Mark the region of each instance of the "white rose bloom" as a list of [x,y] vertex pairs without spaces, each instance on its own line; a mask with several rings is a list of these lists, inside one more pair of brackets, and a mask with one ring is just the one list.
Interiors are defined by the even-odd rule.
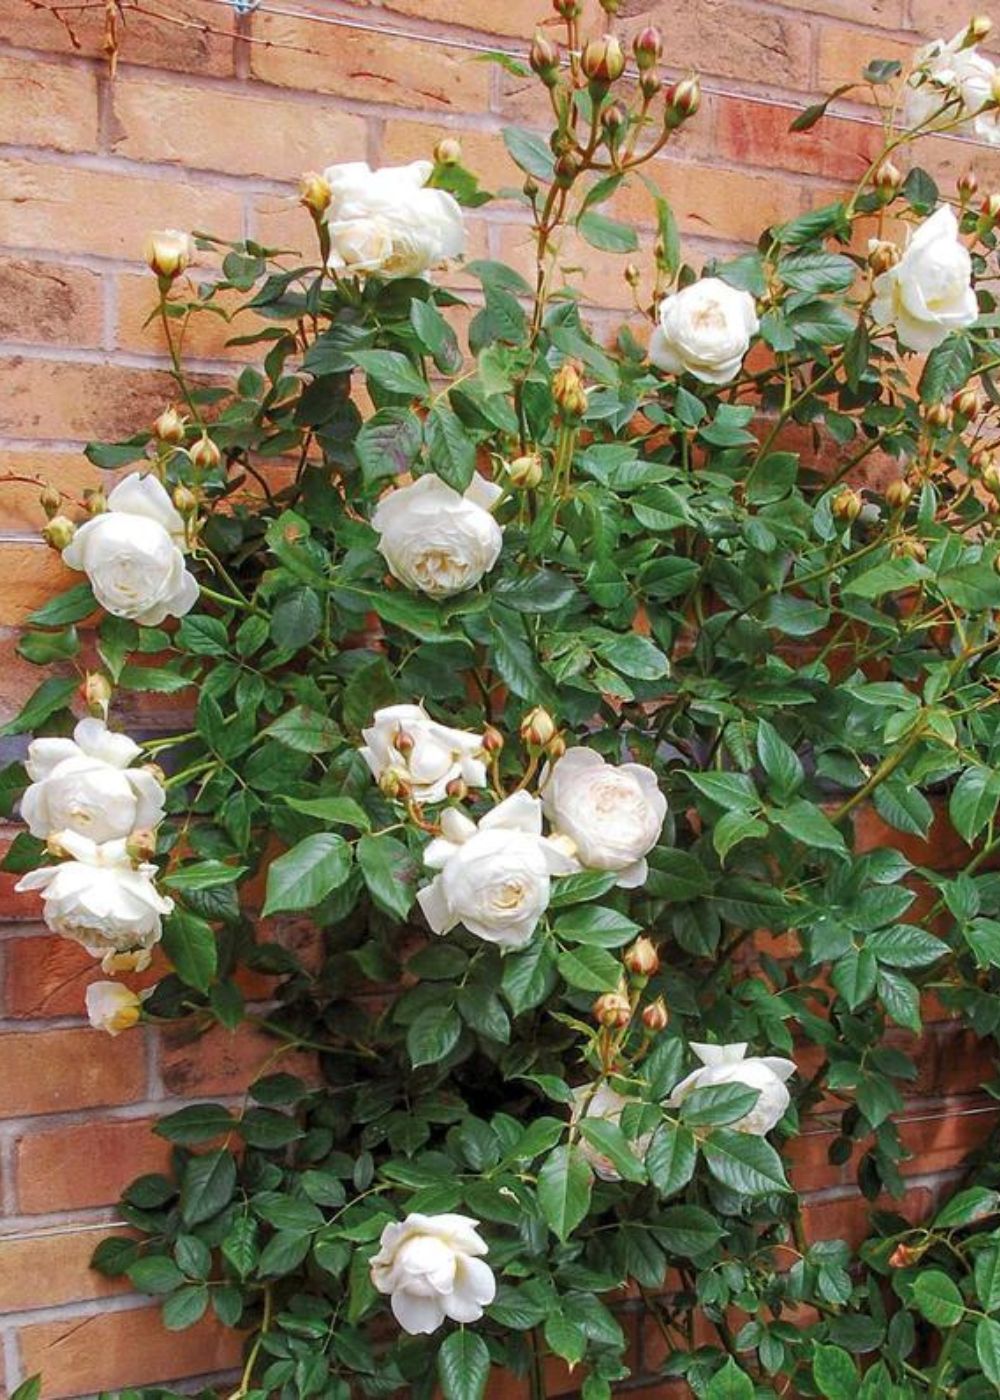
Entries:
[[434,267],[465,252],[465,230],[462,209],[448,192],[425,187],[434,167],[430,161],[417,161],[405,166],[372,170],[366,163],[358,162],[332,166],[323,173],[333,195],[326,216],[331,245],[329,263],[332,270],[352,273],[375,273],[387,279],[423,277]]
[[370,523],[380,536],[378,546],[393,576],[409,588],[436,597],[448,597],[473,587],[496,563],[502,547],[502,530],[489,511],[502,493],[501,488],[476,474],[463,496],[434,475],[425,475],[409,485],[391,490],[378,501]]
[[26,769],[32,783],[23,794],[20,811],[32,835],[44,840],[52,833],[71,830],[100,843],[127,836],[137,829],[154,828],[163,816],[165,793],[159,782],[146,770],[127,768],[141,748],[125,735],[110,732],[102,720],[87,717],[77,724],[72,738],[38,738],[29,745]]
[[162,937],[161,918],[173,910],[173,900],[158,893],[152,881],[158,870],[153,864],[132,865],[122,839],[100,845],[72,831],[56,833],[58,843],[72,859],[25,874],[14,888],[19,892],[41,890],[45,923],[54,932],[78,942],[94,957],[152,947]]
[[143,997],[123,985],[113,981],[98,981],[88,985],[85,995],[86,1008],[90,1025],[95,1029],[103,1030],[113,1037],[135,1026],[139,1019]]
[[794,1062],[780,1057],[746,1057],[747,1043],[738,1043],[722,1046],[692,1043],[690,1047],[703,1066],[692,1072],[674,1088],[668,1101],[669,1106],[678,1107],[690,1092],[696,1089],[728,1084],[741,1084],[760,1091],[756,1104],[745,1116],[729,1126],[738,1131],[762,1136],[773,1129],[783,1116],[790,1102],[790,1095],[785,1082],[796,1069]]
[[416,895],[433,932],[444,935],[460,923],[476,937],[508,949],[519,948],[529,942],[550,900],[550,876],[569,873],[579,867],[558,845],[542,836],[542,809],[539,800],[522,791],[505,799],[476,823],[455,808],[447,808],[440,819],[444,835],[431,841],[424,854],[425,864],[441,873]]
[[[362,730],[366,745],[359,751],[377,781],[389,770],[397,771],[409,784],[414,798],[421,803],[439,802],[446,798],[448,783],[461,778],[471,789],[487,786],[487,772],[483,757],[483,736],[447,727],[434,721],[421,705],[399,704],[375,711],[372,727]],[[402,738],[406,749],[404,754],[395,744]]]
[[449,1212],[432,1216],[412,1212],[401,1222],[389,1223],[382,1232],[379,1250],[371,1260],[372,1283],[380,1293],[390,1295],[392,1312],[402,1328],[409,1334],[433,1333],[447,1318],[462,1324],[475,1323],[495,1297],[496,1287],[493,1273],[482,1257],[489,1249],[477,1231],[478,1220]]
[[169,616],[184,616],[198,599],[198,585],[184,563],[185,526],[164,487],[154,476],[133,474],[121,482],[108,496],[108,510],[84,522],[63,551],[63,560],[69,567],[86,572],[98,602],[109,613],[153,627]]
[[950,206],[945,205],[924,221],[912,236],[899,262],[875,279],[872,315],[876,325],[883,326],[893,325],[900,345],[917,352],[928,352],[942,343],[952,331],[969,326],[977,320],[979,312],[975,293],[971,285],[972,267],[970,254],[959,238],[958,220]]
[[[925,46],[917,53],[906,106],[907,123],[911,129],[947,125],[954,130],[963,130],[993,145],[1000,144],[1000,129],[996,110],[983,110],[992,100],[992,83],[997,71],[993,63],[964,42],[967,30],[963,28],[948,42],[938,39]],[[951,126],[960,117],[966,118],[960,127]]]
[[[573,1090],[573,1107],[571,1111],[571,1123],[576,1124],[582,1116],[587,1119],[599,1119],[619,1126],[622,1112],[629,1102],[633,1102],[613,1089],[603,1081],[595,1090],[591,1085],[582,1085]],[[578,1145],[580,1152],[590,1164],[597,1176],[606,1181],[617,1181],[622,1178],[611,1160],[581,1136]],[[637,1156],[643,1158],[652,1138],[652,1133],[647,1133],[631,1144]]]
[[668,807],[651,768],[632,763],[615,766],[607,763],[601,755],[584,747],[573,747],[542,774],[541,792],[545,813],[555,833],[572,841],[580,868],[620,872],[617,884],[625,889],[641,886],[649,876],[645,857],[659,839]]
[[661,369],[674,374],[689,373],[705,383],[724,384],[735,378],[759,324],[753,299],[749,293],[732,287],[720,279],[709,277],[700,280],[665,298],[659,305],[659,324],[651,338],[649,352],[650,360]]

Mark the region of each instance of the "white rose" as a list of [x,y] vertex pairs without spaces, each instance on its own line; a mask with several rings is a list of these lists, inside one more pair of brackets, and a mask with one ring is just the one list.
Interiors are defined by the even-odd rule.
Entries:
[[417,161],[405,166],[374,170],[360,162],[332,166],[323,173],[332,193],[326,216],[331,245],[329,263],[334,272],[375,273],[388,279],[424,277],[430,269],[463,253],[465,246],[465,227],[461,208],[449,192],[425,187],[434,167],[430,161]]
[[152,881],[158,870],[151,864],[132,865],[122,839],[100,845],[72,831],[57,833],[57,842],[72,859],[25,874],[14,888],[19,892],[41,890],[44,920],[50,929],[81,944],[94,957],[152,947],[162,937],[161,918],[173,910],[173,900],[158,893]]
[[541,790],[545,813],[555,833],[571,839],[579,865],[589,869],[619,872],[618,886],[632,888],[642,885],[649,875],[645,857],[659,839],[668,807],[651,768],[631,763],[615,766],[607,763],[601,755],[584,747],[573,747],[543,774]]
[[[595,1090],[592,1085],[583,1085],[573,1089],[573,1104],[570,1121],[575,1125],[581,1118],[602,1120],[618,1126],[623,1109],[632,1101],[619,1093],[602,1081]],[[585,1139],[581,1137],[578,1143],[579,1150],[600,1178],[607,1181],[621,1181],[621,1176],[611,1160]],[[652,1138],[651,1132],[634,1141],[633,1149],[638,1157],[644,1157]]]
[[108,510],[84,522],[63,551],[63,560],[69,567],[86,572],[98,602],[109,613],[152,627],[170,616],[184,616],[198,599],[198,587],[192,575],[186,570],[182,550],[185,540],[184,522],[161,483],[154,477],[135,474],[124,479],[108,496]]
[[409,588],[436,597],[448,597],[471,588],[494,567],[502,547],[502,531],[489,510],[502,493],[501,488],[476,474],[463,496],[434,475],[424,475],[410,485],[390,490],[377,504],[370,523],[380,536],[378,546],[393,576]]
[[39,738],[29,744],[26,770],[32,781],[21,799],[21,814],[32,835],[44,839],[55,832],[71,830],[100,843],[127,836],[137,829],[155,827],[162,818],[165,794],[159,782],[146,770],[127,767],[140,752],[140,747],[124,734],[111,733],[101,719],[87,718],[78,722],[72,738]]
[[476,823],[455,808],[446,808],[441,820],[443,835],[431,841],[424,854],[425,865],[442,872],[416,896],[433,932],[444,935],[460,923],[476,937],[508,949],[523,947],[531,938],[549,902],[551,875],[568,873],[577,868],[575,861],[542,835],[542,810],[539,800],[522,791],[504,800]]
[[142,997],[123,985],[113,981],[97,981],[87,986],[85,997],[87,1014],[91,1026],[114,1036],[135,1026],[139,1020],[142,1002]]
[[665,298],[659,306],[659,324],[651,339],[649,353],[652,363],[672,374],[687,372],[706,383],[726,384],[736,377],[753,336],[759,327],[753,299],[748,292],[731,287],[720,279],[710,277],[700,280]]
[[371,1260],[371,1277],[376,1290],[390,1296],[392,1312],[403,1329],[410,1334],[432,1333],[448,1318],[464,1325],[477,1321],[496,1295],[495,1276],[482,1257],[489,1249],[477,1231],[478,1220],[449,1212],[430,1216],[412,1212],[401,1222],[388,1224],[382,1232],[379,1250]]
[[928,352],[942,343],[951,332],[974,323],[979,315],[976,295],[971,285],[972,269],[970,254],[960,240],[958,222],[950,206],[945,205],[924,221],[912,236],[899,262],[875,279],[872,312],[875,323],[880,326],[893,325],[900,345],[917,352]]
[[[1000,144],[1000,127],[996,110],[983,110],[992,100],[992,84],[997,71],[992,62],[965,43],[967,30],[963,29],[949,41],[936,40],[922,48],[916,56],[906,107],[907,124],[912,128],[948,125],[950,130],[966,131],[990,144]],[[959,127],[952,126],[961,116],[965,119]]]
[[433,721],[421,705],[401,704],[376,710],[372,726],[362,731],[366,744],[359,751],[377,781],[389,770],[395,770],[406,780],[416,801],[423,803],[438,802],[445,799],[448,783],[460,778],[471,788],[481,788],[487,785],[487,773],[483,757],[483,736],[451,728]]
[[756,1104],[745,1116],[729,1126],[737,1131],[763,1136],[777,1125],[791,1102],[785,1082],[796,1069],[794,1062],[780,1057],[746,1057],[747,1043],[738,1043],[722,1046],[692,1043],[690,1047],[703,1066],[692,1072],[674,1088],[668,1101],[669,1106],[678,1107],[692,1090],[727,1084],[741,1084],[760,1091]]

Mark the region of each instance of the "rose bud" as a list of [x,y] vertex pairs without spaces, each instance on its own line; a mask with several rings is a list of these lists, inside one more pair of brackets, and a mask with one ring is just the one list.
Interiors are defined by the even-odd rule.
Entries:
[[623,957],[624,967],[635,977],[647,979],[658,971],[660,962],[655,944],[647,936],[640,936],[626,951]]
[[993,496],[1000,498],[1000,468],[995,461],[991,460],[982,471],[982,479],[983,483]]
[[991,222],[996,222],[1000,217],[1000,194],[996,193],[988,195],[981,207],[982,214]]
[[460,164],[462,157],[462,149],[460,141],[453,137],[443,137],[438,141],[433,150],[433,156],[436,163],[443,166],[455,165]]
[[195,255],[194,243],[189,234],[176,230],[169,229],[151,232],[146,238],[143,249],[143,256],[150,268],[164,281],[172,281],[187,269]]
[[637,287],[641,279],[641,272],[638,266],[633,263],[628,263],[625,268],[623,274],[626,283],[631,287]]
[[674,129],[687,119],[695,114],[700,106],[701,96],[700,81],[696,75],[681,80],[666,90],[665,123],[668,129]]
[[913,494],[911,486],[902,478],[898,478],[889,484],[886,490],[886,501],[890,508],[894,510],[904,509],[909,503]]
[[190,488],[183,484],[179,484],[172,493],[172,500],[175,507],[182,516],[192,515],[197,510],[198,500],[196,495]]
[[557,731],[555,723],[550,714],[542,706],[536,706],[523,719],[520,726],[520,734],[522,739],[529,747],[542,748],[546,747],[556,735]]
[[911,537],[905,537],[893,544],[893,553],[896,557],[909,558],[921,563],[925,561],[927,556],[927,550],[923,542]]
[[609,136],[613,138],[627,122],[627,115],[623,107],[617,103],[612,103],[603,112],[601,118],[602,125]]
[[314,172],[308,172],[301,177],[300,184],[300,203],[316,215],[320,216],[326,212],[332,200],[332,190],[330,184],[321,174]]
[[868,265],[875,274],[881,274],[892,268],[900,259],[900,253],[896,245],[890,242],[872,239],[869,244]]
[[558,78],[560,65],[559,49],[541,30],[536,32],[529,51],[529,65],[547,86],[552,86]]
[[649,1033],[658,1033],[666,1029],[669,1022],[669,1013],[664,998],[661,996],[644,1008],[641,1014],[642,1024]]
[[463,801],[468,797],[469,791],[468,785],[462,778],[458,777],[451,780],[447,783],[445,791],[448,798],[454,801]]
[[647,102],[651,102],[662,89],[662,81],[656,72],[652,70],[648,70],[640,75],[639,85],[642,95]]
[[859,517],[863,504],[861,496],[851,488],[844,487],[831,502],[831,511],[835,519],[848,523],[852,523]]
[[507,472],[512,486],[527,490],[537,488],[542,479],[543,469],[541,458],[536,454],[529,454],[516,458],[507,465]]
[[647,26],[635,35],[633,42],[633,52],[640,72],[644,72],[652,68],[662,56],[663,44],[661,32],[654,26]]
[[156,832],[150,828],[140,828],[133,831],[126,840],[126,853],[135,864],[141,864],[147,862],[154,856],[156,849]]
[[498,754],[503,749],[505,740],[503,736],[498,729],[491,725],[486,725],[483,735],[483,749],[487,752],[493,754]]
[[919,1261],[924,1251],[922,1248],[901,1243],[895,1248],[888,1261],[890,1267],[895,1269],[906,1268]]
[[581,58],[581,67],[584,74],[591,82],[601,87],[606,87],[618,79],[622,74],[626,65],[625,56],[619,40],[613,34],[592,39],[585,45]]
[[620,6],[620,0],[600,0],[601,7],[605,13],[612,17],[617,16]]
[[149,967],[152,961],[152,955],[149,949],[141,949],[120,953],[110,949],[104,956],[101,963],[102,971],[108,974],[135,972],[143,972]]
[[951,421],[951,414],[949,408],[945,404],[938,402],[927,407],[924,411],[924,420],[932,430],[939,430],[947,428]]
[[189,456],[192,463],[198,470],[203,471],[213,470],[219,466],[221,461],[221,453],[219,448],[204,431],[201,436],[189,449]]
[[984,42],[991,32],[993,27],[992,21],[987,15],[981,15],[972,16],[966,29],[962,47],[969,47]]
[[84,704],[90,714],[96,717],[102,717],[106,716],[113,691],[111,683],[102,672],[88,672],[79,688],[79,693]]
[[979,184],[978,179],[973,170],[967,170],[960,176],[956,182],[957,191],[962,202],[967,202],[973,198],[978,190]]
[[874,175],[874,183],[876,191],[886,200],[892,198],[902,186],[904,177],[900,169],[889,160],[885,160],[877,168]]
[[565,741],[561,735],[557,734],[550,741],[546,748],[547,754],[552,761],[556,761],[566,753],[567,746]]
[[407,776],[401,769],[389,767],[383,772],[378,781],[378,785],[383,795],[391,799],[405,800],[410,795],[410,788]]
[[50,547],[60,552],[66,548],[72,540],[76,532],[76,526],[73,521],[64,515],[54,515],[41,530],[43,538]]
[[562,364],[553,377],[552,388],[553,396],[557,405],[567,417],[580,417],[586,411],[587,399],[577,368],[570,360]]
[[87,510],[91,516],[96,516],[107,512],[107,498],[102,488],[84,490],[84,498]]
[[565,152],[558,156],[554,166],[555,182],[560,188],[567,189],[572,185],[580,170],[580,164],[578,158],[571,152]]
[[951,406],[954,413],[966,419],[976,418],[983,410],[983,401],[981,396],[975,388],[969,386],[955,393],[952,399]]
[[46,517],[50,520],[60,512],[63,497],[61,492],[51,484],[47,484],[40,493],[39,500]]
[[153,431],[156,438],[162,442],[177,445],[183,443],[185,437],[186,419],[172,406],[166,409],[158,416],[153,425]]
[[570,20],[578,18],[581,12],[581,5],[578,0],[553,0],[553,7],[558,15],[563,19]]
[[593,1004],[592,1013],[598,1024],[609,1029],[622,1028],[628,1025],[631,1019],[632,1011],[628,996],[621,992],[601,994]]

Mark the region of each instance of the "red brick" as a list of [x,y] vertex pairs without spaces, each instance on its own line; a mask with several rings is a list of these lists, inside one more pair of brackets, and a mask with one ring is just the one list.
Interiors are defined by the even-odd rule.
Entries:
[[94,347],[100,345],[103,337],[102,283],[100,276],[92,271],[22,258],[0,257],[0,338],[20,342]]
[[41,1214],[57,1211],[69,1211],[109,1205],[117,1201],[124,1188],[138,1176],[166,1169],[171,1149],[165,1140],[152,1134],[155,1118],[114,1120],[93,1118],[83,1123],[55,1128],[33,1128],[15,1139],[15,1190],[19,1210],[26,1214]]
[[254,1079],[276,1067],[288,1072],[309,1075],[315,1075],[315,1060],[311,1055],[283,1048],[282,1042],[250,1025],[245,1024],[233,1033],[217,1026],[201,1036],[185,1025],[165,1027],[162,1033],[162,1078],[168,1092],[180,1098],[240,1093]]
[[51,1232],[29,1239],[6,1238],[0,1231],[0,1313],[79,1302],[127,1291],[128,1281],[106,1278],[89,1267],[90,1258],[103,1233],[111,1234],[113,1227],[109,1224],[104,1230],[53,1228]]
[[[825,93],[844,83],[862,83],[862,71],[872,59],[898,59],[906,68],[911,63],[914,49],[912,45],[837,24],[823,24],[819,31],[817,85],[820,91]],[[874,100],[870,89],[860,86],[849,95],[852,100],[871,104]]]
[[651,22],[660,25],[665,37],[664,63],[677,70],[695,69],[700,72],[789,87],[808,88],[810,28],[805,18],[728,0],[687,0],[680,6],[669,0],[627,0],[621,11],[623,18],[619,28],[628,42],[636,30]]
[[138,1031],[121,1040],[88,1028],[79,1030],[15,1031],[0,1034],[0,1113],[8,1116],[54,1113],[130,1102],[144,1095],[146,1083],[144,1031]]
[[737,164],[784,169],[822,176],[852,184],[860,178],[881,148],[881,130],[870,124],[827,116],[808,132],[789,132],[789,126],[795,114],[786,107],[756,103],[750,105],[735,98],[719,98],[717,102],[716,139],[719,156]]
[[[120,56],[124,62],[206,74],[226,75],[233,71],[233,17],[211,0],[171,0],[170,6],[150,6],[148,14],[131,7],[126,25],[119,27]],[[70,25],[63,24],[46,6],[30,7],[22,0],[10,0],[0,8],[0,39],[13,45],[104,59],[104,6],[87,5],[69,14]]]
[[240,1362],[242,1334],[221,1326],[209,1317],[184,1332],[169,1332],[163,1327],[158,1308],[139,1308],[34,1324],[20,1328],[19,1339],[25,1373],[43,1373],[47,1400],[166,1381],[194,1374],[205,1374],[233,1368]]
[[[865,1237],[868,1230],[868,1215],[873,1206],[857,1194],[832,1200],[807,1202],[803,1211],[803,1220],[808,1241],[843,1239],[855,1248]],[[883,1199],[875,1203],[879,1208],[891,1209],[903,1215],[912,1223],[922,1220],[933,1207],[934,1195],[928,1186],[920,1186],[909,1189],[901,1200]]]
[[[46,933],[38,936],[12,939],[4,945],[4,1012],[11,1019],[65,1016],[85,1016],[85,988],[93,981],[103,976],[93,958],[73,941]],[[121,979],[136,990],[153,984],[168,971],[165,962],[158,956],[146,973]]]
[[132,434],[145,424],[151,424],[164,405],[176,396],[176,385],[166,373],[104,365],[14,356],[0,362],[5,391],[0,405],[0,434],[17,437],[89,440],[93,438],[112,440]]

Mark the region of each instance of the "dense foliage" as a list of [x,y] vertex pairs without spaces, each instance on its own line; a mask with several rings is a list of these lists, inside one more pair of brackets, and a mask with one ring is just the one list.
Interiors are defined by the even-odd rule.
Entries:
[[[182,1329],[207,1311],[251,1331],[239,1397],[481,1396],[492,1365],[526,1375],[542,1397],[546,1353],[577,1367],[585,1400],[603,1400],[629,1372],[613,1303],[630,1282],[666,1337],[664,1373],[709,1400],[780,1394],[980,1396],[1000,1387],[1000,1184],[991,1165],[925,1229],[883,1216],[857,1267],[843,1242],[808,1243],[780,1151],[811,1110],[840,1121],[834,1160],[854,1158],[865,1196],[901,1190],[898,1113],[927,994],[987,1038],[1000,1026],[1000,883],[988,864],[1000,841],[998,469],[994,201],[975,209],[966,179],[953,212],[919,166],[903,178],[888,157],[923,133],[969,121],[968,67],[982,25],[901,65],[875,61],[865,74],[885,119],[885,150],[849,197],[765,232],[755,250],[697,273],[684,263],[670,206],[641,168],[699,106],[696,79],[661,88],[655,31],[639,34],[631,72],[615,39],[580,37],[573,0],[559,0],[565,47],[537,37],[530,63],[553,99],[552,141],[520,128],[504,133],[524,188],[503,192],[537,236],[537,282],[493,261],[466,264],[477,290],[464,300],[421,273],[462,246],[456,207],[490,200],[447,141],[417,175],[339,167],[303,183],[319,256],[197,237],[222,272],[195,283],[186,234],[156,235],[150,248],[181,404],[125,444],[93,446],[93,463],[144,469],[76,524],[50,487],[48,538],[87,579],[42,607],[20,646],[28,660],[81,667],[91,726],[68,743],[78,682],[64,667],[44,681],[7,732],[35,732],[26,820],[6,864],[44,893],[50,923],[127,975],[160,939],[171,968],[146,999],[104,982],[89,1001],[93,1021],[116,1034],[138,1020],[265,1026],[275,1045],[241,1108],[196,1102],[157,1126],[175,1148],[173,1173],[134,1182],[120,1209],[142,1238],[104,1241],[95,1264],[162,1298],[165,1325]],[[610,347],[596,339],[558,256],[564,229],[624,258],[638,313]],[[228,387],[200,383],[183,369],[184,329],[199,316],[224,316],[260,359]],[[101,722],[126,691],[174,693],[193,707],[190,728],[135,747],[111,743]],[[610,210],[624,180],[647,181],[660,231],[651,258]],[[927,853],[947,820],[970,849],[963,871],[916,869],[895,843]],[[286,1073],[283,1052],[315,1051],[318,1079]],[[243,1001],[247,972],[273,978],[273,1001]],[[883,823],[884,845],[859,850],[857,817]],[[300,958],[286,936],[290,919],[319,933]],[[94,659],[77,630],[96,610],[102,604]],[[914,128],[899,117],[911,88],[923,103]],[[18,765],[2,778],[11,803],[27,782]]]

